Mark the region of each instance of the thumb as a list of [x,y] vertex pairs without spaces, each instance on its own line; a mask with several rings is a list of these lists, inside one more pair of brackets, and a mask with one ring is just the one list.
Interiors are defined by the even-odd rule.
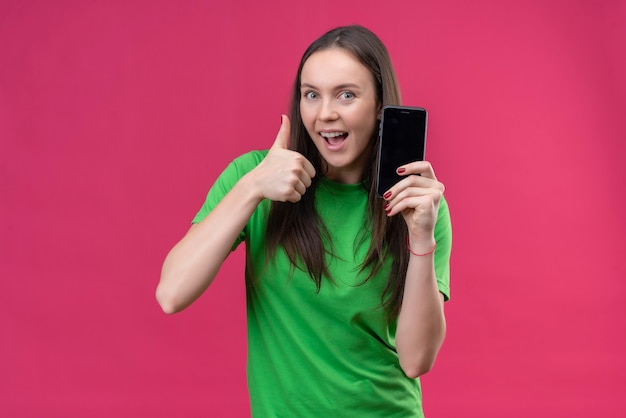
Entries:
[[290,123],[289,118],[285,115],[281,115],[281,126],[275,140],[274,144],[272,145],[272,149],[278,148],[281,149],[288,149],[289,142],[290,128]]

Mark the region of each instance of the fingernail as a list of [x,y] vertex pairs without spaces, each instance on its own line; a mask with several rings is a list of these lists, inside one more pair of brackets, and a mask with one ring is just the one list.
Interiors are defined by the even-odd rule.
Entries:
[[402,167],[397,169],[397,173],[400,174],[404,173],[406,170],[406,169]]
[[385,211],[388,211],[389,209],[389,203],[386,203],[383,208],[384,208]]
[[387,200],[388,199],[390,198],[392,193],[389,191],[387,192],[383,195],[383,198]]

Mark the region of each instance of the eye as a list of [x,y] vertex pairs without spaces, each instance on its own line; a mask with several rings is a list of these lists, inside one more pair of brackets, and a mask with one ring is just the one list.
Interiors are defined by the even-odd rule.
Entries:
[[306,91],[303,95],[304,98],[308,100],[313,100],[318,98],[318,96],[316,92],[312,91]]
[[344,91],[339,94],[339,98],[342,100],[351,100],[355,98],[356,97],[355,94],[349,91]]

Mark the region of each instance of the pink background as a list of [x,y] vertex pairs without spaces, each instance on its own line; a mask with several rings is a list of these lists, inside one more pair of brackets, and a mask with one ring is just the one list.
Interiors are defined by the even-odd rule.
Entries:
[[427,154],[446,187],[454,224],[452,299],[446,306],[449,333],[434,370],[424,378],[425,409],[429,417],[626,417],[625,247],[626,67],[626,1],[335,1],[117,1],[3,1],[0,6],[0,415],[10,417],[160,417],[183,416],[246,417],[249,411],[245,380],[245,311],[241,248],[229,259],[210,290],[186,312],[169,317],[161,312],[153,297],[164,255],[186,230],[214,179],[230,160],[249,149],[269,147],[279,127],[279,115],[287,109],[291,85],[301,53],[313,39],[334,26],[359,22],[375,31],[389,47],[407,104],[425,107],[431,112]]

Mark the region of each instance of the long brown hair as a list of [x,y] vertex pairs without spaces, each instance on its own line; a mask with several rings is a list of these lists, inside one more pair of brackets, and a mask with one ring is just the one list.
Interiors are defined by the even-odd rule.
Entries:
[[[372,74],[376,88],[377,104],[381,107],[388,104],[402,104],[398,82],[387,49],[377,36],[369,30],[361,26],[354,25],[334,29],[321,36],[308,47],[301,59],[293,87],[290,112],[291,128],[290,149],[299,152],[310,161],[318,173],[323,173],[322,157],[305,129],[300,112],[301,86],[301,74],[304,64],[311,55],[321,50],[333,48],[344,49],[358,59]],[[360,267],[361,271],[367,271],[366,282],[379,273],[385,259],[392,256],[392,267],[380,301],[392,318],[398,314],[403,295],[408,259],[406,247],[407,228],[401,216],[387,217],[383,209],[384,202],[376,194],[374,179],[377,175],[378,133],[375,129],[370,142],[370,170],[362,173],[362,182],[368,191],[368,211],[364,227],[371,231],[371,240],[365,259]],[[282,247],[294,267],[299,266],[307,271],[319,290],[324,275],[332,281],[325,260],[326,250],[323,243],[328,237],[328,233],[315,209],[314,195],[319,180],[315,177],[310,187],[298,203],[272,202],[267,225],[267,254],[269,260],[274,255],[278,247]]]

